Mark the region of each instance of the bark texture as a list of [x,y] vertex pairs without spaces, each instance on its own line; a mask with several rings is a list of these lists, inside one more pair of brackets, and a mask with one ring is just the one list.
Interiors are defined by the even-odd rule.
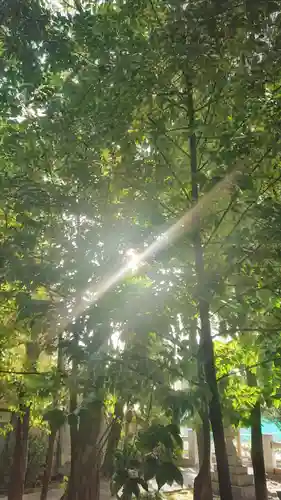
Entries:
[[48,491],[49,484],[52,472],[53,459],[54,455],[55,444],[57,432],[56,430],[52,430],[48,440],[48,447],[47,452],[46,461],[43,478],[42,483],[42,487],[40,496],[40,500],[46,500]]
[[[202,401],[202,405],[199,411],[201,419],[201,424],[196,433],[197,435],[197,440],[199,460],[199,472],[195,479],[194,484],[193,496],[194,500],[212,500],[212,488],[210,466],[210,426],[208,412],[208,406],[206,401]],[[189,334],[191,351],[196,352],[198,348],[197,336],[198,330],[197,319],[192,319],[190,323]],[[195,361],[198,375],[198,379],[203,385],[204,381],[204,371],[201,364],[197,358]]]
[[197,438],[198,442],[199,458],[200,467],[199,472],[195,479],[194,484],[194,500],[212,500],[213,497],[212,492],[211,476],[210,467],[210,426],[207,412],[201,415],[202,422],[202,426],[198,432]]
[[[262,434],[261,417],[261,407],[260,402],[258,399],[251,412],[251,456],[253,468],[256,500],[268,500],[268,496],[266,480],[266,476],[264,459],[263,446]],[[257,387],[257,381],[256,377],[253,373],[249,372],[247,374],[248,384],[253,387]]]
[[15,432],[17,421],[17,414],[13,412],[10,419],[11,431],[8,432],[5,438],[5,442],[0,458],[0,483],[1,487],[0,491],[6,492],[9,484],[11,466],[12,464],[12,455],[15,443]]
[[[53,424],[51,427],[51,432],[49,436],[45,467],[44,470],[40,500],[46,500],[50,481],[52,473],[53,465],[55,450],[56,437],[59,429]],[[63,366],[63,360],[61,342],[61,335],[58,338],[57,364],[57,369],[58,373],[61,373]],[[53,398],[53,408],[56,409],[59,399],[59,388]],[[58,456],[55,456],[56,460],[58,459]],[[59,439],[58,441],[58,447],[59,445]]]
[[[211,397],[209,405],[209,415],[211,423],[214,440],[218,472],[219,489],[221,500],[231,500],[233,499],[224,432],[221,406],[216,377],[215,362],[209,315],[210,309],[209,303],[206,297],[206,291],[207,285],[205,277],[204,255],[200,231],[200,217],[197,215],[195,220],[193,220],[193,242],[195,257],[195,268],[198,286],[198,306],[201,325],[201,349],[205,375],[205,379],[209,387],[211,393]],[[188,93],[187,102],[190,131],[189,139],[192,191],[192,199],[194,204],[198,202],[199,197],[197,159],[197,140],[195,132],[195,118],[192,86],[187,78],[187,89]]]
[[17,417],[15,432],[15,443],[10,477],[10,481],[8,491],[8,500],[21,500],[23,496],[27,458],[28,438],[29,427],[30,411],[30,407],[20,406],[20,413]]
[[67,500],[99,500],[100,486],[101,453],[99,440],[102,421],[103,417],[102,402],[96,402],[91,404],[80,412],[79,427],[77,430],[77,441],[74,448],[75,454],[72,458],[72,465],[71,474],[69,480],[68,490],[66,494]]
[[113,474],[114,466],[114,457],[121,435],[123,415],[123,403],[116,403],[115,408],[115,413],[114,418],[108,438],[108,441],[104,461],[102,467],[102,475],[107,478],[111,478]]

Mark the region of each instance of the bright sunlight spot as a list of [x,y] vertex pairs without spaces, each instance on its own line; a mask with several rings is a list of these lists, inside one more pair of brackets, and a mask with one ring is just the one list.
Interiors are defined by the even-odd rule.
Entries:
[[141,265],[141,261],[139,253],[137,252],[132,248],[131,248],[126,251],[127,265],[129,270],[130,269],[132,272],[136,272],[140,266]]

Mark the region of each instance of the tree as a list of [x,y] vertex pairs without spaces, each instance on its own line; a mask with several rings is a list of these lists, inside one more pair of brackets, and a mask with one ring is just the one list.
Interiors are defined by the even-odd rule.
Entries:
[[[255,333],[265,303],[264,328],[276,328],[274,317],[278,312],[279,284],[274,275],[274,266],[278,265],[278,231],[273,231],[280,211],[279,180],[279,110],[280,16],[278,4],[261,0],[253,7],[245,2],[191,2],[187,10],[185,2],[129,2],[105,2],[92,6],[77,2],[58,11],[32,2],[26,6],[15,4],[21,14],[19,23],[9,5],[4,10],[4,36],[2,124],[3,149],[0,156],[5,168],[1,180],[5,198],[1,203],[3,237],[1,245],[3,271],[1,317],[10,311],[5,323],[5,341],[11,345],[19,339],[26,352],[50,349],[58,333],[63,335],[67,361],[63,381],[69,389],[72,442],[72,469],[67,496],[97,498],[100,461],[96,448],[98,432],[109,395],[141,405],[141,416],[152,414],[151,402],[167,411],[159,392],[160,379],[167,393],[175,379],[188,378],[190,406],[200,413],[205,431],[205,478],[209,477],[208,438],[209,415],[216,446],[221,498],[232,498],[224,440],[220,400],[227,392],[218,388],[216,373],[227,369],[214,353],[213,338],[221,321],[242,350],[245,325],[237,324],[238,314],[247,314],[249,325]],[[141,277],[124,280],[123,266],[127,261],[127,251],[140,252],[156,239],[150,261],[140,268]],[[261,343],[257,354],[262,363],[265,350],[279,353],[279,333]],[[178,241],[171,241],[174,231],[165,232],[188,209],[190,213],[177,235]],[[38,371],[39,359],[28,355],[27,366],[20,355],[20,369]],[[200,343],[191,340],[189,325],[196,316]],[[118,331],[126,346],[113,350],[110,338]],[[20,385],[25,392],[26,414],[30,411],[29,379]],[[113,382],[122,365],[123,381],[134,373],[126,387]],[[6,348],[2,367],[16,370]],[[191,396],[200,387],[203,391],[201,407]],[[180,412],[173,402],[170,417],[178,421]],[[271,243],[269,251],[261,252],[261,238]],[[134,394],[136,386],[142,386],[141,398]],[[241,307],[241,296],[246,295],[246,307]],[[97,429],[92,428],[91,417],[97,420]],[[164,376],[154,367],[158,361]],[[256,290],[248,292],[246,281]],[[86,442],[86,431],[93,441]],[[202,362],[204,371],[196,369]]]

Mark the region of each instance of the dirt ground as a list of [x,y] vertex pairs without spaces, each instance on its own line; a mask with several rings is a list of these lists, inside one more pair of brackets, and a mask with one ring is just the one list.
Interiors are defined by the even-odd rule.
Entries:
[[[173,487],[168,487],[164,493],[164,497],[167,500],[193,500],[192,486],[193,482],[196,472],[192,469],[187,469],[183,471],[185,488],[179,491],[177,484]],[[269,477],[267,482],[269,495],[269,500],[278,499],[276,492],[281,490],[281,476],[272,476],[274,477]],[[63,491],[60,487],[55,489],[50,489],[48,496],[48,500],[60,500],[63,493]],[[110,495],[108,484],[102,482],[101,487],[101,493],[100,500],[112,500],[112,497]],[[31,493],[24,495],[24,500],[40,500],[40,493],[38,490],[37,492]],[[2,497],[1,500],[7,500],[7,497]]]
[[[193,500],[193,493],[191,489],[188,489],[184,490],[172,493],[166,494],[167,500]],[[277,500],[278,498],[276,494],[276,487],[278,491],[281,487],[281,482],[273,484],[273,481],[269,486],[268,491],[270,492],[269,495],[268,500],[273,500],[273,499]],[[219,500],[218,497],[214,497],[218,500]]]
[[[53,488],[49,490],[48,495],[48,500],[60,500],[63,494],[63,490],[62,488],[58,488],[54,489]],[[100,500],[112,500],[109,489],[108,485],[106,483],[101,485]],[[25,494],[23,497],[24,500],[39,500],[40,498],[40,491],[37,491],[33,493]],[[2,497],[1,500],[7,500],[7,497]]]
[[[274,476],[267,479],[268,492],[269,494],[268,500],[277,500],[278,498],[276,491],[281,491],[281,476]],[[176,491],[169,493],[166,494],[167,500],[192,500],[193,498],[193,493],[191,488],[187,488],[180,491]]]
[[278,498],[277,494],[276,493],[277,491],[281,491],[281,476],[278,475],[278,476],[269,477],[267,480],[268,491],[271,499],[272,498],[274,499]]

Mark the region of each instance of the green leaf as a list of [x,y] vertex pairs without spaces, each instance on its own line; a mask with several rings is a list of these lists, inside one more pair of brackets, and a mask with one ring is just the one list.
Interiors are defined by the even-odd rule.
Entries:
[[149,487],[147,481],[141,478],[140,479],[139,477],[138,482],[142,487],[144,490],[148,492],[149,491]]
[[183,484],[183,477],[181,471],[171,462],[163,462],[159,468],[158,469],[156,476],[156,480],[158,487],[159,491],[163,486],[163,485],[167,483],[167,484],[172,485],[174,481],[182,486]]
[[78,416],[76,414],[72,413],[70,414],[69,414],[67,418],[68,418],[68,422],[70,426],[73,425],[77,425],[78,421]]
[[167,481],[167,477],[165,471],[161,466],[157,471],[155,479],[159,490],[165,485]]
[[64,412],[58,408],[54,408],[45,413],[44,418],[49,423],[51,430],[57,430],[64,425],[66,420],[66,416]]
[[148,481],[155,477],[157,470],[158,466],[157,461],[157,459],[153,457],[148,457],[145,459],[144,466],[144,478],[147,482]]
[[182,449],[183,445],[183,442],[180,433],[180,427],[174,424],[170,424],[166,426],[166,430],[170,432],[172,435],[178,446]]
[[126,483],[124,487],[124,493],[127,494],[134,494],[138,499],[140,496],[140,489],[138,483],[138,479],[129,479]]

